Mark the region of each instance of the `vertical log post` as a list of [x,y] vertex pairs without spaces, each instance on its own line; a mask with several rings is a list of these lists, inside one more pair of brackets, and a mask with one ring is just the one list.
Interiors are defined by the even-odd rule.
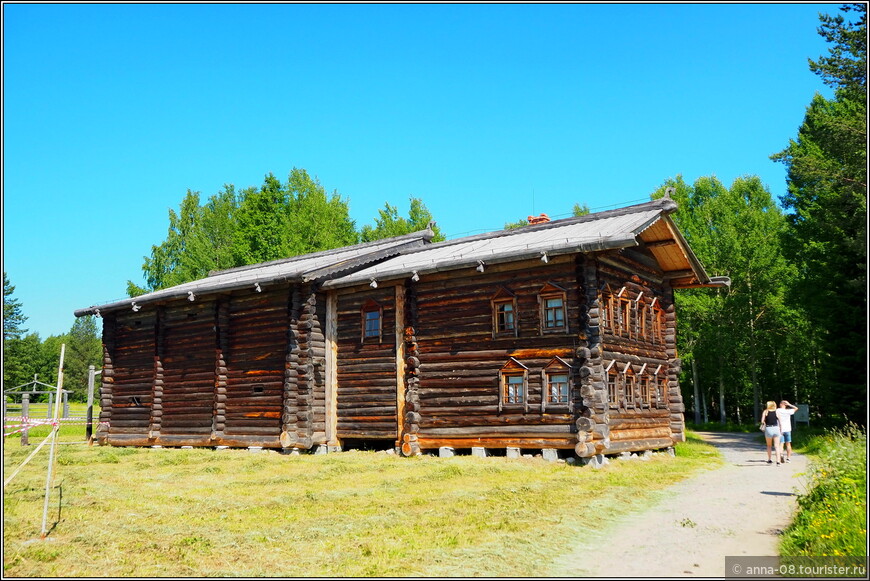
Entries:
[[114,372],[113,362],[115,345],[116,319],[114,315],[105,315],[103,321],[103,369],[101,379],[100,402],[101,409],[100,416],[100,424],[98,425],[96,438],[99,444],[106,444],[108,440],[109,424],[111,419]]
[[294,446],[298,441],[298,435],[296,431],[297,421],[297,399],[299,376],[298,370],[300,357],[298,321],[299,311],[301,307],[301,296],[298,286],[294,285],[288,289],[287,315],[286,319],[287,343],[285,355],[285,370],[283,394],[282,425],[279,441],[282,448],[288,449]]
[[96,373],[94,365],[89,365],[88,370],[88,390],[87,397],[86,420],[86,440],[90,446],[93,444],[93,405],[95,385],[95,377]]
[[402,431],[399,435],[401,442],[401,452],[406,456],[420,455],[421,450],[418,440],[421,405],[419,393],[420,379],[420,366],[419,353],[415,329],[418,323],[418,312],[416,288],[412,283],[408,283],[405,292],[405,305],[404,312],[405,326],[403,332],[403,337],[405,352],[405,372],[404,376],[405,390],[404,403],[405,415]]
[[404,431],[405,397],[406,386],[405,379],[405,341],[404,337],[405,317],[405,288],[403,284],[395,286],[395,326],[394,333],[396,353],[396,410],[397,426],[395,447],[400,448],[402,444],[402,435]]
[[226,408],[228,377],[229,337],[230,327],[230,310],[229,299],[225,298],[216,301],[215,310],[215,326],[216,344],[213,417],[211,441],[217,441],[224,437],[226,426]]
[[325,388],[326,396],[326,404],[325,425],[327,445],[332,450],[340,449],[341,444],[337,437],[337,394],[338,390],[337,371],[338,298],[336,291],[329,291],[327,296],[325,337],[326,341],[326,351],[325,355],[326,361],[326,384]]
[[49,454],[45,492],[41,533],[41,538],[45,539],[48,531],[47,524],[47,520],[50,492],[53,476],[53,471],[56,452],[57,436],[59,428],[58,421],[58,405],[62,391],[63,381],[63,367],[65,351],[65,344],[62,344],[58,369],[57,384],[56,390],[57,398],[53,417],[52,438]]
[[27,427],[29,420],[30,394],[24,393],[22,396],[22,406],[21,411],[23,430],[21,436],[21,445],[25,446],[29,445],[29,428]]

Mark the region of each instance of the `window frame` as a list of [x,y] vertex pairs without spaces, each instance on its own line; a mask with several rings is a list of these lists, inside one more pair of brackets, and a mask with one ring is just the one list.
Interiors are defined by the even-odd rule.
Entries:
[[[516,296],[507,289],[502,288],[491,298],[492,316],[492,334],[493,338],[504,337],[518,337],[519,319]],[[511,305],[513,314],[513,325],[512,329],[506,329],[502,330],[500,326],[500,307],[504,305]]]
[[[541,334],[569,334],[568,310],[567,291],[563,288],[552,283],[548,283],[538,292],[539,312],[539,321]],[[550,309],[547,305],[547,301],[557,299],[561,300],[562,326],[547,327],[547,314]]]
[[[361,343],[372,342],[382,343],[383,339],[384,325],[383,306],[372,299],[365,302],[361,308]],[[368,313],[377,313],[377,318],[378,330],[377,335],[367,333],[369,329],[367,324],[369,320]]]
[[631,363],[626,363],[626,368],[620,373],[623,377],[622,385],[623,383],[624,409],[637,409],[638,405],[637,396],[637,375],[632,368]]
[[[499,381],[498,407],[498,411],[501,412],[505,409],[522,409],[528,412],[529,400],[529,369],[524,365],[512,357],[499,369],[498,383]],[[522,377],[522,401],[516,401],[508,402],[507,400],[509,381],[513,377]]]
[[[574,375],[572,366],[562,358],[557,356],[551,360],[548,364],[542,371],[542,378],[541,411],[544,412],[549,408],[557,408],[566,410],[570,412],[573,411],[572,391]],[[550,387],[551,385],[550,377],[564,374],[565,378],[565,394],[566,400],[563,402],[555,402],[550,399],[551,393]]]
[[619,409],[621,406],[621,399],[620,395],[624,393],[624,386],[621,380],[621,374],[617,368],[615,359],[611,361],[606,370],[607,377],[608,409]]
[[668,406],[665,400],[665,394],[668,387],[668,380],[666,372],[661,364],[653,375],[656,379],[655,384],[655,389],[656,409],[666,409]]
[[663,309],[660,305],[657,301],[652,310],[652,342],[658,345],[665,345],[666,325],[667,325],[664,307]]

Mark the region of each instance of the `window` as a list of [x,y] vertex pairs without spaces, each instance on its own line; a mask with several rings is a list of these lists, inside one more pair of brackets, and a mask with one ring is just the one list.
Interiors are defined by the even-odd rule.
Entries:
[[563,328],[565,324],[564,305],[564,299],[560,297],[550,298],[545,299],[545,325],[547,329]]
[[624,337],[631,337],[631,318],[632,311],[631,307],[632,303],[630,299],[626,297],[619,299],[618,309],[619,311],[618,318],[618,325],[617,334]]
[[517,336],[518,330],[516,299],[514,295],[505,289],[501,289],[491,300],[493,312],[493,337],[502,336]]
[[637,377],[632,369],[630,364],[626,364],[626,368],[622,371],[625,403],[625,408],[635,408],[639,402],[638,401],[636,390],[637,386]]
[[621,397],[621,375],[616,368],[615,361],[612,361],[608,367],[608,394],[609,408],[614,409],[618,409]]
[[635,317],[635,331],[634,335],[637,340],[648,340],[647,333],[647,318],[648,306],[641,300],[635,302],[635,308],[636,312]]
[[546,401],[551,404],[558,405],[562,404],[567,405],[568,401],[568,373],[561,373],[557,374],[547,374],[547,394]]
[[528,407],[528,368],[515,359],[511,357],[508,362],[503,366],[499,373],[500,394],[499,401],[499,412],[506,408],[522,406],[526,411]]
[[601,303],[601,307],[599,313],[601,330],[610,330],[611,320],[612,297],[606,294]]
[[652,341],[658,344],[665,344],[665,317],[664,310],[656,303],[653,308],[652,315]]
[[655,379],[644,373],[639,379],[639,387],[643,406],[649,408],[655,407],[656,402],[656,396]]
[[550,406],[557,406],[568,407],[570,411],[573,407],[571,404],[571,392],[572,366],[560,357],[555,357],[550,362],[543,370],[543,390],[541,407],[543,412]]
[[655,400],[657,408],[666,408],[667,406],[666,396],[667,392],[667,377],[660,368],[654,376],[655,382]]
[[383,311],[380,305],[373,300],[369,300],[363,307],[362,312],[362,341],[366,342],[367,340],[380,342],[382,335],[382,327]]
[[522,374],[512,374],[504,374],[504,399],[503,403],[508,404],[522,404],[525,400],[525,380]]
[[547,333],[557,332],[562,333],[567,332],[566,300],[566,294],[565,290],[549,282],[539,293],[539,300],[541,308],[541,318],[542,332]]

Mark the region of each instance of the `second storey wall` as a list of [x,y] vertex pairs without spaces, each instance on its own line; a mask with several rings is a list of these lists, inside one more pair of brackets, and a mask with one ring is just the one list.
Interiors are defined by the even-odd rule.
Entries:
[[[542,407],[545,387],[545,369],[558,357],[570,365],[578,342],[581,302],[574,256],[552,258],[548,264],[537,261],[490,266],[482,273],[472,269],[424,277],[409,289],[409,310],[415,317],[413,324],[419,365],[414,385],[412,422],[407,426],[421,449],[443,446],[464,447],[550,447],[573,448],[572,409],[567,402]],[[564,292],[564,327],[547,330],[541,292],[555,295]],[[515,333],[498,333],[494,300],[512,301],[516,327]],[[505,402],[500,373],[524,374],[523,397]]]

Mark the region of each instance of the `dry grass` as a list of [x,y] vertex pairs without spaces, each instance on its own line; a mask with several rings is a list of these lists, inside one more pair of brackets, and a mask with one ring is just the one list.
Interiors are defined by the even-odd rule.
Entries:
[[[647,461],[615,461],[601,470],[538,459],[402,457],[383,453],[353,451],[327,455],[287,456],[269,452],[89,447],[81,444],[59,445],[57,476],[51,504],[50,522],[57,523],[46,540],[39,540],[47,455],[43,450],[4,491],[4,575],[17,577],[310,576],[546,576],[554,556],[565,552],[594,526],[604,527],[611,518],[645,506],[657,491],[715,463],[716,451],[696,440],[678,446],[676,458],[661,454]],[[15,441],[4,447],[4,468],[7,474],[30,452]]]

